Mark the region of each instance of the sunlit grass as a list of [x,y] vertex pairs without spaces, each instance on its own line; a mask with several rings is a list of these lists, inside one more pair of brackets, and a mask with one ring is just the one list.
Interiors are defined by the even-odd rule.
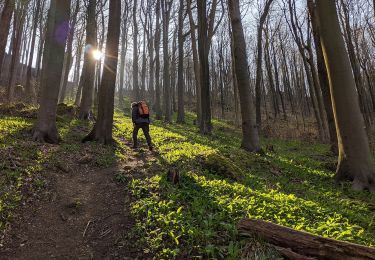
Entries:
[[[136,220],[133,239],[138,239],[136,245],[157,258],[183,257],[220,258],[240,259],[245,241],[240,239],[236,230],[237,221],[245,217],[262,219],[327,237],[373,246],[375,245],[375,196],[365,192],[353,192],[348,185],[337,185],[333,179],[334,173],[326,169],[327,164],[335,164],[336,157],[329,155],[328,147],[324,145],[274,139],[262,139],[262,146],[273,145],[275,152],[266,151],[266,156],[255,155],[239,149],[242,131],[224,122],[214,120],[214,131],[212,136],[203,136],[198,133],[197,127],[193,125],[194,115],[187,113],[187,123],[182,125],[176,124],[167,124],[154,120],[151,129],[151,134],[159,155],[139,171],[145,174],[133,179],[128,183],[128,188],[133,195],[132,212]],[[130,118],[116,112],[114,132],[116,143],[112,148],[95,143],[82,144],[81,141],[93,125],[67,116],[59,116],[58,127],[62,142],[58,145],[43,145],[32,142],[30,133],[33,120],[16,117],[0,117],[0,140],[1,156],[6,159],[0,164],[0,230],[4,228],[5,223],[11,219],[12,213],[22,199],[22,188],[28,185],[34,190],[44,186],[44,178],[41,174],[55,169],[59,162],[65,159],[67,165],[88,153],[92,157],[91,166],[104,168],[127,162],[127,154],[132,152],[126,143],[131,141],[132,124]],[[166,170],[172,165],[180,169],[182,177],[180,185],[176,186],[169,183],[166,179]],[[266,258],[275,258],[274,252],[270,249],[265,249]],[[145,145],[145,141],[141,133],[140,141]],[[120,180],[126,180],[118,176],[114,176]],[[12,165],[19,162],[20,167]]]
[[[130,184],[130,188],[137,200],[133,204],[133,213],[137,216],[138,222],[137,229],[146,247],[160,257],[187,256],[227,257],[235,259],[240,256],[243,243],[236,234],[236,222],[244,217],[259,218],[327,237],[354,242],[371,246],[375,245],[375,214],[374,195],[364,192],[352,192],[348,185],[336,185],[333,180],[334,173],[325,168],[325,163],[334,163],[335,158],[328,154],[328,146],[307,144],[298,141],[262,140],[263,145],[270,144],[274,146],[275,152],[267,152],[267,157],[247,153],[239,149],[240,143],[240,131],[223,122],[214,122],[215,129],[212,136],[201,136],[193,124],[194,116],[188,113],[187,125],[172,124],[168,125],[156,120],[150,130],[157,148],[160,152],[159,164],[166,167],[149,173],[152,177],[136,180]],[[222,168],[230,167],[228,161],[246,176],[241,180],[234,180],[217,172],[217,167],[211,168],[201,163],[202,157],[206,159],[213,155],[223,156]],[[166,169],[167,165],[177,165],[182,172],[182,182],[177,188],[166,181]],[[116,134],[130,138],[132,127],[130,120],[117,114],[117,127]]]

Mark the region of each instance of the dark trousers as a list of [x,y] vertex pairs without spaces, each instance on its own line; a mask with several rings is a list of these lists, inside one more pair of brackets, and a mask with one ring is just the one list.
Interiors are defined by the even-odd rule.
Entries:
[[147,123],[139,123],[141,124],[136,124],[134,125],[133,134],[133,144],[136,148],[138,145],[138,141],[137,137],[138,135],[139,129],[143,129],[142,130],[146,139],[147,143],[149,147],[152,147],[152,143],[150,134],[149,133],[149,124]]

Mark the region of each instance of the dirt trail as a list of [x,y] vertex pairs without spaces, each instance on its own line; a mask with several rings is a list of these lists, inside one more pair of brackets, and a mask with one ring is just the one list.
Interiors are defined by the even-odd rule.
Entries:
[[0,259],[134,259],[141,253],[128,248],[125,236],[131,229],[134,223],[129,212],[129,204],[131,199],[125,188],[124,184],[117,183],[114,179],[114,172],[125,167],[132,168],[143,162],[132,157],[128,164],[102,170],[93,168],[86,165],[76,165],[75,171],[65,172],[61,171],[51,174],[47,191],[42,199],[24,207],[18,215],[22,216],[13,223],[5,241],[4,247],[0,249]]

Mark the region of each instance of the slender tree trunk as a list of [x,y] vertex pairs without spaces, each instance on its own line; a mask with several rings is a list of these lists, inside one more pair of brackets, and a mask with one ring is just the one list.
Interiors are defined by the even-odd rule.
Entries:
[[278,95],[280,99],[281,105],[282,107],[284,120],[287,120],[287,116],[285,104],[283,94],[280,87],[280,83],[279,68],[277,60],[277,55],[275,47],[273,42],[272,41],[273,58],[274,70],[275,74],[276,90]]
[[[120,70],[119,89],[119,106],[122,110],[124,107],[124,85],[125,67],[127,47],[127,35],[128,31],[126,22],[128,21],[125,18],[122,26],[121,41],[121,45],[120,64]],[[123,15],[123,17],[126,16],[127,15]]]
[[[142,54],[142,58],[141,77],[141,98],[142,100],[146,99],[146,61],[147,63],[146,54],[146,44],[147,46],[146,39],[146,30],[144,30],[143,35],[143,41],[142,43],[143,47]],[[145,26],[146,28],[148,21],[148,17],[146,13],[145,18]]]
[[156,119],[160,120],[161,118],[162,120],[161,100],[161,96],[160,77],[160,40],[161,36],[160,21],[160,1],[162,0],[157,0],[156,5],[156,19],[155,40],[155,107]]
[[17,78],[18,71],[18,67],[20,63],[20,55],[22,38],[24,27],[25,16],[26,16],[25,12],[27,8],[28,2],[27,3],[23,3],[19,6],[15,12],[15,15],[13,20],[13,24],[14,36],[12,43],[12,56],[9,76],[7,90],[7,100],[10,104],[14,98],[14,89]]
[[320,28],[323,51],[329,79],[338,140],[339,153],[338,164],[336,175],[336,180],[341,181],[348,180],[353,182],[353,189],[358,190],[367,189],[375,193],[375,167],[369,145],[369,141],[366,133],[364,121],[360,108],[358,97],[356,90],[356,84],[353,73],[351,69],[349,56],[346,50],[344,40],[342,36],[336,8],[335,1],[317,0],[317,6],[320,23]]
[[34,16],[32,34],[31,39],[31,46],[30,48],[31,50],[28,63],[26,79],[26,88],[25,86],[26,94],[26,98],[27,102],[32,103],[34,102],[35,98],[35,90],[33,86],[31,85],[32,77],[32,65],[34,57],[34,53],[36,38],[37,26],[38,24],[41,5],[41,0],[37,0],[35,8],[35,12]]
[[263,57],[262,52],[263,48],[262,39],[263,26],[265,22],[269,12],[273,0],[267,0],[262,15],[261,15],[257,31],[257,56],[256,77],[255,91],[256,93],[256,121],[259,127],[260,130],[261,128],[262,121],[261,112],[261,91],[262,67],[262,59]]
[[197,124],[199,125],[201,121],[201,88],[200,83],[201,85],[200,78],[200,64],[198,56],[197,44],[196,35],[196,26],[194,22],[193,14],[191,8],[192,2],[191,0],[187,0],[187,10],[189,17],[190,27],[191,41],[192,45],[193,61],[195,79],[196,99],[196,104]]
[[[80,106],[81,99],[83,86],[84,81],[85,77],[85,73],[87,65],[85,62],[83,65],[82,72],[80,78],[76,95],[75,100],[75,104],[76,106]],[[85,53],[84,55],[86,55]]]
[[164,113],[164,118],[165,122],[171,122],[171,96],[170,68],[169,51],[168,41],[169,39],[169,30],[170,10],[172,2],[166,0],[162,0],[163,24],[163,69],[163,81]]
[[70,27],[69,35],[68,37],[67,48],[65,64],[65,68],[62,80],[62,82],[59,99],[59,103],[63,103],[66,95],[66,91],[67,87],[68,79],[72,63],[72,58],[73,44],[75,28],[76,26],[79,9],[79,1],[77,1],[76,4],[72,17],[72,21]]
[[184,41],[183,37],[184,15],[183,17],[184,9],[184,0],[180,0],[180,3],[178,17],[178,80],[177,84],[178,92],[178,106],[177,119],[177,123],[184,123],[185,119],[184,102],[184,81],[183,74],[184,68],[183,64],[184,58],[184,45],[183,47]]
[[348,7],[344,1],[340,0],[343,9],[343,18],[344,18],[342,23],[344,31],[344,35],[346,39],[346,44],[355,80],[359,99],[361,111],[363,115],[365,120],[366,126],[369,126],[369,123],[367,119],[367,115],[365,105],[364,97],[363,82],[360,69],[358,62],[358,58],[356,54],[355,49],[353,42],[352,28],[350,26],[350,20]]
[[241,147],[247,151],[256,152],[260,151],[259,142],[258,129],[255,116],[255,109],[250,89],[250,77],[248,67],[245,38],[242,25],[240,9],[238,0],[229,0],[228,2],[230,19],[231,19],[234,48],[234,55],[235,67],[237,78],[240,101],[241,108],[243,137]]
[[96,62],[92,56],[94,51],[97,47],[97,31],[96,12],[96,8],[97,0],[89,0],[89,3],[87,9],[86,39],[86,45],[88,48],[86,52],[85,52],[82,81],[82,91],[80,104],[79,115],[79,119],[88,119],[90,113],[92,109],[93,101],[93,96],[95,77],[95,70]]
[[207,10],[207,0],[203,0],[201,1],[197,1],[198,17],[198,40],[200,67],[201,108],[201,115],[200,130],[201,134],[211,134],[212,129],[211,118],[211,103],[210,92],[209,69],[209,63],[208,59],[209,51],[208,35]]
[[223,46],[223,42],[220,43],[219,61],[220,79],[219,85],[220,89],[220,101],[221,115],[221,119],[225,119],[225,105],[224,88],[224,83],[225,85],[224,78],[224,73],[225,75],[224,66],[224,59]]
[[114,99],[117,73],[112,73],[117,71],[120,32],[121,16],[121,1],[115,0],[110,0],[109,13],[109,19],[108,28],[110,28],[107,33],[106,50],[105,67],[99,92],[98,119],[91,132],[83,141],[97,141],[106,144],[111,144],[113,141],[112,133],[113,129],[114,103]]
[[[51,0],[50,10],[48,16],[46,39],[43,57],[43,68],[41,80],[41,98],[37,121],[34,126],[33,135],[33,140],[41,142],[58,143],[59,139],[56,123],[56,113],[59,90],[59,84],[55,84],[60,82],[62,75],[62,69],[64,56],[64,52],[69,28],[69,21],[70,1]],[[61,32],[60,37],[56,38],[55,33],[56,29],[63,24],[64,28]]]
[[155,74],[155,64],[154,51],[155,53],[154,45],[154,41],[155,37],[152,33],[153,27],[153,20],[150,16],[149,22],[147,34],[148,34],[147,39],[148,37],[148,45],[149,65],[149,79],[148,77],[149,83],[148,81],[149,94],[150,100],[149,101],[152,107],[154,106],[155,102],[155,88],[154,84],[155,84],[154,78]]
[[274,77],[273,77],[271,61],[270,54],[269,40],[268,31],[266,31],[266,37],[264,57],[265,61],[266,71],[267,71],[269,87],[271,91],[271,95],[273,108],[274,119],[276,119],[278,117],[279,113],[279,106],[276,93],[275,86]]
[[137,0],[134,0],[133,3],[133,84],[134,98],[136,101],[140,101],[141,97],[141,95],[138,80],[138,75],[139,71],[138,64],[138,33],[137,12],[137,6],[138,8]]
[[0,25],[1,23],[0,30],[0,76],[4,75],[3,74],[2,67],[5,51],[6,45],[7,45],[9,32],[14,9],[15,7],[15,1],[13,0],[6,0],[5,3],[1,16]]

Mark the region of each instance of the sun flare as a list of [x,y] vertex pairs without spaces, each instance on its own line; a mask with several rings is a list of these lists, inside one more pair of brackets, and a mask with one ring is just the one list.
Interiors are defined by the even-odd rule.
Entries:
[[93,58],[96,60],[100,60],[102,58],[103,54],[100,50],[94,50],[93,53]]

